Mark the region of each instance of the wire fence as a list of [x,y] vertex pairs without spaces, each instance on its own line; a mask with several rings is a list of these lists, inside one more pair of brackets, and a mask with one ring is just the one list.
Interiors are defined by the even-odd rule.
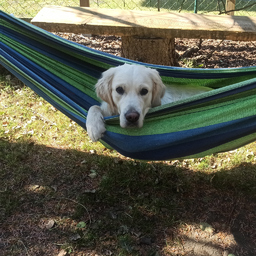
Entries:
[[[226,9],[226,0],[155,0],[90,0],[90,7],[108,8],[115,9],[143,10],[154,11],[161,11],[184,12],[195,12],[203,14],[220,14],[225,13]],[[16,16],[17,17],[26,18],[30,18],[35,16],[39,11],[43,7],[47,5],[72,6],[80,6],[80,0],[0,0],[0,10]],[[236,0],[235,7],[235,15],[256,16],[256,0]]]

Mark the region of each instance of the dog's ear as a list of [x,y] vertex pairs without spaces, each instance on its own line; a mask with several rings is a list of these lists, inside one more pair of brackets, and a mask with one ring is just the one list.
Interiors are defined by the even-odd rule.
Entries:
[[111,68],[106,71],[102,73],[102,76],[98,81],[95,86],[97,95],[100,98],[104,101],[108,103],[109,106],[112,113],[116,112],[114,111],[115,105],[112,98],[112,81],[116,70],[115,69],[117,68]]
[[153,86],[152,97],[152,104],[151,102],[152,107],[156,107],[161,105],[161,98],[164,96],[166,87],[165,86],[163,83],[161,78],[157,70],[151,69],[150,74],[152,80],[154,84]]

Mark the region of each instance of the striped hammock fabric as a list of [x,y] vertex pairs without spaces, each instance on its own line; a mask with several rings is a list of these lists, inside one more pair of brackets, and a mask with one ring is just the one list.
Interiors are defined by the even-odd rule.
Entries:
[[91,49],[59,37],[0,11],[0,64],[6,68],[33,90],[66,115],[84,128],[88,109],[92,106],[99,103],[94,91],[94,85],[102,72],[111,67],[121,65],[125,63],[144,65],[158,70],[165,84],[190,85],[196,84],[213,88],[214,90],[177,102],[161,106],[150,110],[146,117],[143,128],[139,129],[122,129],[119,125],[119,121],[117,116],[106,118],[107,131],[101,142],[111,147],[126,156],[137,159],[146,160],[165,160],[181,158],[193,158],[200,157],[214,153],[226,151],[245,145],[256,140],[256,67],[250,67],[226,69],[195,69],[171,67],[146,64],[118,57]]

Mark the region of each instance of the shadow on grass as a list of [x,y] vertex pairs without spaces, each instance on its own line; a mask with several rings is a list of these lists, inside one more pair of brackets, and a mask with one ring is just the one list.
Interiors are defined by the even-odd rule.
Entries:
[[[57,255],[62,247],[71,255],[113,255],[182,255],[223,255],[224,250],[237,255],[256,255],[255,243],[256,239],[256,181],[255,166],[251,164],[243,164],[229,171],[220,171],[215,173],[193,172],[186,168],[179,168],[163,163],[148,163],[119,158],[113,158],[107,155],[92,154],[69,149],[65,150],[36,145],[29,140],[14,144],[0,139],[0,247],[4,255],[36,255]],[[201,223],[210,224],[210,229],[202,231]]]

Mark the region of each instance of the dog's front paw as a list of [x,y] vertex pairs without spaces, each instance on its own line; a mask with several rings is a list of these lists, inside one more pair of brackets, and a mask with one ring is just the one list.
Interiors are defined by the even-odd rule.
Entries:
[[106,131],[105,127],[104,118],[102,114],[101,108],[98,106],[92,106],[89,110],[87,114],[87,118],[86,123],[87,131],[88,135],[93,142],[95,142],[102,138],[105,131]]
[[105,126],[103,119],[101,119],[101,121],[96,124],[92,126],[89,125],[89,128],[87,125],[87,131],[88,135],[93,142],[95,142],[102,138],[105,132],[106,131]]

